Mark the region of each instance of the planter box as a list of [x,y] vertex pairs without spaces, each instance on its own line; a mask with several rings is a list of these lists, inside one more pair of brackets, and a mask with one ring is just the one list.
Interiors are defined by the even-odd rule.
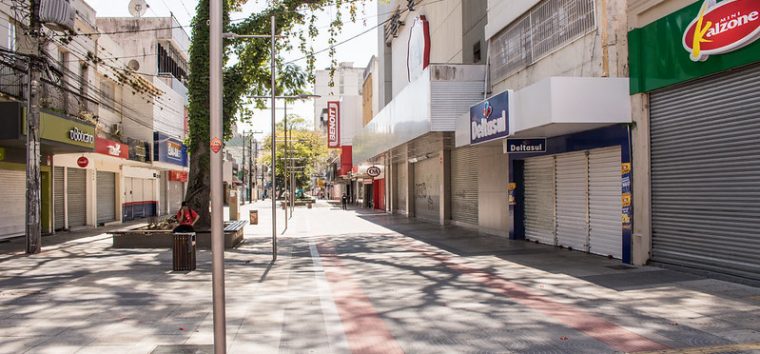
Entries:
[[[171,230],[126,230],[122,231],[116,231],[112,232],[113,248],[172,248],[173,244],[173,239]],[[225,232],[224,237],[225,249],[233,249],[243,241],[243,228],[235,232]],[[204,249],[211,249],[211,241],[210,232],[202,230],[196,232],[196,242],[197,248]]]

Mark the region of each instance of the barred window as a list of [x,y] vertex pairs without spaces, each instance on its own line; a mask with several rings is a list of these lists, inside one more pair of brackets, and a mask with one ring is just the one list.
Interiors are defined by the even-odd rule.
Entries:
[[494,81],[499,81],[511,74],[524,68],[545,56],[584,35],[595,28],[594,0],[545,0],[517,19],[491,39],[491,76]]

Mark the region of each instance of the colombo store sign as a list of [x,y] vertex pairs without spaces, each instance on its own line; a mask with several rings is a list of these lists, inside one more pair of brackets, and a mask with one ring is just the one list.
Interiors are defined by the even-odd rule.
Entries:
[[646,92],[760,61],[760,0],[705,0],[686,7],[641,28],[635,29],[629,32],[629,48],[631,87],[631,93]]

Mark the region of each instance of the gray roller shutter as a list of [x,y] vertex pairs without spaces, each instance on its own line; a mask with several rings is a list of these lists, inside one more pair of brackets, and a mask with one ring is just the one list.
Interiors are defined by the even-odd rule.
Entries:
[[588,160],[585,151],[556,155],[556,189],[557,201],[556,205],[557,241],[558,245],[584,251],[588,250],[588,238],[589,234],[588,221]]
[[109,172],[103,172],[97,171],[97,223],[100,224],[114,221],[116,218],[115,209],[115,173]]
[[473,147],[466,147],[457,149],[452,151],[451,166],[452,171],[451,176],[451,212],[453,220],[473,225],[478,225],[478,161],[477,148]]
[[68,223],[69,227],[76,227],[86,225],[86,173],[85,169],[67,168],[67,185]]
[[621,218],[622,202],[621,196],[622,190],[621,159],[621,151],[620,146],[608,148],[589,150],[589,197],[590,245],[589,252],[606,256],[612,256],[618,259],[622,258],[622,222]]
[[414,166],[414,179],[415,217],[437,222],[439,221],[441,180],[439,171],[439,159],[437,156],[415,163]]
[[0,215],[0,239],[16,236],[25,235],[25,210],[26,172],[23,170],[8,170],[0,169],[0,195],[3,201],[3,211]]
[[407,192],[408,184],[407,167],[405,163],[400,163],[395,165],[394,171],[396,176],[396,186],[395,190],[396,198],[396,203],[395,203],[397,210],[402,211],[406,211],[407,207]]
[[760,66],[755,66],[693,82],[681,86],[652,93],[650,97],[653,261],[689,267],[760,280],[760,150],[760,91],[758,81]]
[[64,167],[54,167],[53,195],[54,229],[57,230],[61,230],[65,228],[65,194],[64,196],[65,171]]
[[556,245],[555,234],[555,161],[553,156],[525,159],[524,175],[525,193],[525,235],[528,240],[536,240],[542,243]]

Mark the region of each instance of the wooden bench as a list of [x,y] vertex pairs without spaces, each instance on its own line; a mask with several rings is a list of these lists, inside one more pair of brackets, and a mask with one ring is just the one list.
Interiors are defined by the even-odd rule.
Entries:
[[232,232],[238,232],[242,231],[247,223],[247,221],[245,220],[236,220],[238,221],[233,221],[229,223],[229,224],[225,226],[224,231],[225,233]]

